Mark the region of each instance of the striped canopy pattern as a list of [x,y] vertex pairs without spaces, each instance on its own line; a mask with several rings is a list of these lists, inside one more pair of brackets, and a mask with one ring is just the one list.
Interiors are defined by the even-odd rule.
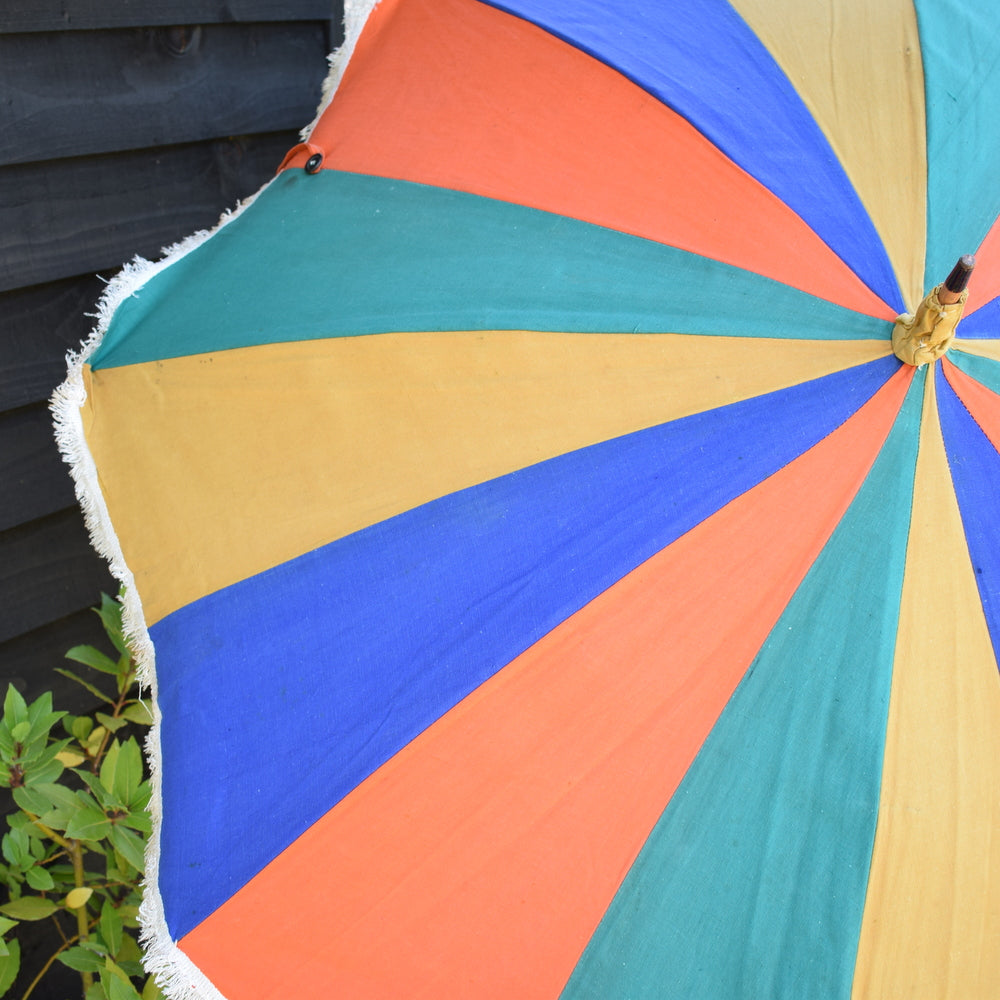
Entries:
[[[173,996],[257,1000],[295,997],[615,1000],[619,998],[992,998],[1000,995],[1000,180],[1000,5],[923,0],[372,0],[348,5],[348,34],[322,114],[267,187],[215,231],[115,286],[99,331],[73,366],[56,412],[96,539],[129,587],[130,617],[157,695],[156,833],[145,909],[150,960]],[[965,252],[979,260],[956,344],[942,362],[914,369],[891,355],[893,318],[915,306]]]

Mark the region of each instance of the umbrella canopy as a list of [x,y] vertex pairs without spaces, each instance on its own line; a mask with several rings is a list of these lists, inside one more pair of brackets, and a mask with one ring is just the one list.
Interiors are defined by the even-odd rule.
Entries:
[[[158,703],[156,824],[145,911],[150,960],[173,995],[251,1000],[325,993],[352,998],[995,997],[1000,989],[1000,540],[996,511],[1000,466],[1000,209],[1000,7],[929,0],[509,0],[386,0],[348,5],[348,32],[320,118],[265,189],[212,234],[185,243],[157,265],[134,264],[108,292],[100,325],[56,399],[58,429],[97,542],[128,587],[127,612]],[[957,256],[978,254],[968,302],[933,297]],[[894,357],[893,335],[931,333],[947,313],[930,365]]]

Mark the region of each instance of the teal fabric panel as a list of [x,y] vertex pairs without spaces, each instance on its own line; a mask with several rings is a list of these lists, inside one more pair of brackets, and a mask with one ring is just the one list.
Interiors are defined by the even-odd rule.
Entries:
[[746,674],[631,869],[564,990],[562,1000],[740,998],[848,1000],[850,993],[875,829],[893,657],[912,495],[924,373],[921,369],[873,470]]
[[925,288],[942,282],[961,254],[974,253],[1000,212],[1000,184],[996,183],[1000,160],[1000,28],[1000,3],[970,3],[965,0],[915,0],[923,60],[927,112],[928,222]]
[[995,393],[1000,394],[1000,363],[991,359],[966,353],[960,350],[960,345],[948,351],[948,359],[959,369]]
[[587,332],[672,332],[815,339],[888,338],[892,324],[845,309],[742,270],[650,241],[554,214],[468,194],[412,183],[331,171],[310,175],[298,169],[283,172],[249,208],[200,246],[152,278],[117,309],[104,340],[90,360],[94,369],[267,343],[397,331],[515,329]]

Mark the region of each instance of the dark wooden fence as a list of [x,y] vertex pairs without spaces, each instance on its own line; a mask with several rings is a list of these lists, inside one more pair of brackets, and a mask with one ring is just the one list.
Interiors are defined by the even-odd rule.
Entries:
[[340,42],[341,0],[4,0],[0,6],[0,696],[10,680],[31,696],[51,686],[68,699],[72,692],[53,671],[71,645],[99,640],[98,620],[87,610],[116,585],[89,545],[67,471],[54,447],[47,400],[64,375],[64,354],[87,337],[104,280],[135,253],[155,260],[163,247],[216,222],[220,214],[264,184],[314,113],[326,71],[326,54]]

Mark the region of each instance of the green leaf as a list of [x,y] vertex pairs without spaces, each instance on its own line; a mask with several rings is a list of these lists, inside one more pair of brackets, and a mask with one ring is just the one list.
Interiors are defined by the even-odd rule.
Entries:
[[24,720],[11,727],[11,735],[15,742],[22,744],[27,740],[31,730],[31,725],[29,721]]
[[122,945],[123,928],[121,919],[110,900],[104,900],[99,921],[100,934],[110,954],[117,955]]
[[102,592],[102,601],[100,607],[94,609],[100,618],[106,634],[119,653],[128,656],[129,652],[127,644],[124,638],[122,618],[123,608],[121,600],[124,594],[124,587],[119,592],[119,599],[117,600]]
[[76,794],[85,798],[88,804],[94,804],[95,799],[103,804],[108,797],[106,790],[100,781],[99,777],[88,770],[77,771],[78,776],[84,781],[93,794],[93,796],[88,796],[86,792],[79,790]]
[[141,1000],[140,996],[129,980],[123,980],[102,974],[102,982],[108,995],[109,1000]]
[[41,735],[47,735],[54,725],[65,716],[65,712],[53,712],[52,707],[52,697],[51,692],[45,692],[28,707],[28,719],[31,724],[31,735],[28,739],[34,739]]
[[78,946],[74,946],[62,952],[57,958],[61,963],[78,972],[99,972],[105,968],[105,958],[91,950]]
[[48,691],[44,692],[28,706],[28,719],[33,724],[41,717],[52,713],[53,709],[52,693]]
[[8,919],[0,916],[0,935],[3,935],[13,928],[17,926],[17,921]]
[[72,790],[63,785],[55,783],[38,783],[28,787],[16,788],[13,793],[15,803],[21,808],[37,816],[44,825],[56,830],[64,830],[72,817],[81,807],[81,802]]
[[114,700],[105,694],[97,687],[71,671],[64,668],[55,668],[56,672],[74,681],[82,686],[100,700],[108,704],[114,705]]
[[129,804],[130,809],[134,811],[140,811],[147,812],[152,792],[151,784],[148,780],[144,780],[139,786]]
[[99,773],[100,784],[107,792],[112,793],[115,787],[115,778],[122,745],[115,738],[108,747],[101,765]]
[[84,664],[101,672],[115,676],[119,673],[117,663],[93,646],[87,645],[80,645],[72,648],[65,653],[65,658]]
[[20,967],[20,945],[16,938],[8,942],[8,954],[0,958],[0,996],[4,995],[14,983]]
[[51,900],[33,896],[25,896],[0,906],[0,913],[18,920],[34,921],[44,919],[56,911],[59,907]]
[[145,864],[144,857],[144,843],[142,838],[132,831],[118,825],[111,824],[107,834],[108,838],[113,846],[131,866],[141,873],[144,869]]
[[[40,768],[57,759],[58,754],[62,752],[72,741],[68,739],[56,741],[49,741],[47,736],[43,736],[37,743],[29,766]],[[28,766],[27,759],[24,766]]]
[[[49,810],[50,806],[49,798],[38,788],[18,787],[13,790],[13,798],[18,807],[38,817]],[[43,786],[47,787],[59,787],[57,786]]]
[[123,934],[121,946],[115,956],[115,959],[122,968],[131,975],[133,975],[126,966],[127,963],[141,963],[142,956],[142,952],[135,938],[125,932]]
[[72,818],[66,828],[66,835],[71,838],[85,840],[98,840],[108,835],[111,825],[103,810],[97,807],[88,805],[80,809]]
[[128,974],[109,958],[105,961],[105,968],[101,973],[101,980],[110,1000],[142,1000],[133,985]]
[[151,974],[147,979],[142,991],[141,1000],[164,1000],[164,995]]
[[4,703],[4,722],[9,730],[23,721],[28,721],[28,712],[25,700],[12,684],[8,684],[8,688]]
[[4,857],[11,866],[20,869],[25,868],[34,863],[30,850],[29,838],[26,831],[22,829],[12,829],[9,833],[5,834],[0,842],[0,848]]
[[0,937],[0,959],[4,958],[9,956],[9,947],[7,942],[4,938]]
[[122,717],[131,722],[141,725],[152,725],[154,721],[152,715],[150,708],[146,702],[140,700],[126,706],[122,713]]
[[40,892],[50,891],[55,888],[55,884],[49,872],[43,867],[36,865],[26,870],[25,874],[26,880],[30,887]]
[[120,717],[116,718],[101,712],[96,713],[97,720],[111,732],[115,732],[127,724],[127,719]]
[[151,821],[148,813],[137,809],[118,819],[116,822],[129,828],[148,835],[151,833],[152,827]]
[[53,759],[44,764],[30,767],[25,769],[24,785],[32,786],[54,782],[63,772],[65,766],[57,759]]
[[90,734],[94,726],[93,720],[87,716],[81,716],[74,719],[71,728],[71,735],[81,742],[85,741]]
[[84,1000],[108,1000],[107,994],[99,978],[85,991]]
[[132,801],[139,789],[143,774],[142,753],[137,742],[134,737],[130,737],[121,747],[115,772],[112,790],[121,802],[127,804]]

